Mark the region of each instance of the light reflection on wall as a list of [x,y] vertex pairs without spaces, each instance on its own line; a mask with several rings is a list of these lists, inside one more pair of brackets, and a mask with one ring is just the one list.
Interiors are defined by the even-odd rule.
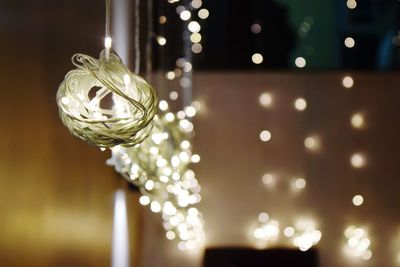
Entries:
[[111,267],[130,267],[129,245],[128,222],[127,216],[126,201],[125,193],[121,190],[119,190],[115,193],[114,206],[113,233],[112,242],[112,260]]

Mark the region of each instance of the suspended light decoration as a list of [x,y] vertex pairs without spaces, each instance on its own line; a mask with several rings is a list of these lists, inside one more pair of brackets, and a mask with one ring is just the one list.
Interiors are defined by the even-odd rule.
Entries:
[[370,249],[371,241],[369,237],[368,232],[362,228],[351,225],[346,228],[344,235],[345,235],[347,241],[344,248],[346,254],[352,257],[356,258],[360,258],[364,260],[368,260],[372,257],[372,253]]
[[306,251],[317,244],[318,244],[321,238],[322,234],[316,227],[314,222],[310,220],[306,221],[300,221],[296,224],[294,234],[292,240],[293,245],[300,249],[302,251]]
[[[133,147],[126,148],[118,146],[112,148],[112,157],[107,162],[128,181],[138,186],[142,194],[139,201],[143,206],[149,206],[152,212],[162,214],[163,226],[166,231],[166,237],[171,240],[175,239],[179,240],[178,248],[182,250],[191,250],[200,247],[203,243],[205,238],[202,215],[194,206],[201,200],[200,192],[201,188],[195,176],[194,171],[190,169],[190,164],[197,163],[200,159],[199,155],[192,154],[188,136],[193,129],[191,122],[185,118],[179,119],[174,113],[165,111],[154,117],[154,125],[151,135],[143,142]],[[169,107],[166,101],[160,101],[160,109],[165,110]]]
[[59,86],[57,94],[57,102],[59,109],[59,114],[62,121],[72,134],[89,143],[104,148],[109,148],[117,145],[126,146],[132,146],[141,142],[149,135],[152,125],[152,120],[156,113],[158,99],[155,89],[140,76],[131,72],[115,52],[111,50],[112,41],[109,35],[109,16],[110,2],[106,0],[106,29],[105,48],[100,54],[100,58],[96,59],[85,54],[75,54],[71,59],[76,68],[67,73],[64,80]]

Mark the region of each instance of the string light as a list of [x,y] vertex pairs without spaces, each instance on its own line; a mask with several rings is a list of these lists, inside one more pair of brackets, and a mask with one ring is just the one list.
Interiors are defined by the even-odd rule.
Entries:
[[353,205],[357,206],[361,206],[363,204],[364,200],[364,199],[361,195],[357,195],[353,197],[352,201]]
[[364,124],[364,117],[362,113],[356,113],[352,115],[351,120],[351,124],[353,127],[358,129],[363,128]]
[[271,137],[272,137],[271,133],[267,130],[264,130],[260,132],[259,137],[262,142],[266,142],[270,141]]
[[273,98],[272,100],[272,95],[269,93],[262,93],[259,98],[259,103],[264,107],[270,107],[272,104]]
[[344,235],[347,241],[344,248],[346,255],[356,258],[360,258],[364,260],[368,260],[372,257],[372,253],[369,248],[371,244],[367,231],[365,229],[351,225],[345,229]]
[[345,37],[344,43],[347,48],[353,48],[355,45],[355,40],[351,37],[347,37],[346,39]]
[[269,214],[265,213],[261,213],[258,218],[259,218],[259,226],[253,231],[253,235],[256,240],[260,242],[263,246],[266,246],[276,241],[277,241],[278,237],[279,237],[280,229],[279,222],[275,220],[270,220]]
[[203,8],[204,9],[200,9],[198,12],[198,15],[200,19],[207,19],[209,16],[209,12],[208,10]]
[[185,11],[180,12],[180,16],[181,20],[186,21],[188,21],[191,17],[191,12],[187,10],[183,10]]
[[202,52],[202,45],[198,43],[195,43],[193,44],[191,49],[193,53],[197,54]]
[[161,46],[162,46],[166,45],[167,41],[166,38],[162,37],[163,36],[158,36],[157,39],[158,44]]
[[320,141],[318,137],[314,136],[309,136],[304,140],[304,144],[307,149],[311,151],[315,151],[319,149],[320,145]]
[[296,67],[300,68],[304,68],[306,66],[306,62],[305,58],[301,57],[297,57],[295,60],[295,63]]
[[322,236],[322,232],[317,229],[316,228],[315,224],[316,223],[311,220],[301,220],[296,223],[296,228],[293,234],[291,235],[293,236],[292,241],[293,245],[298,248],[302,251],[306,251],[317,244],[318,244]]
[[294,103],[294,107],[299,111],[304,111],[306,109],[307,105],[307,103],[305,99],[303,98],[297,98]]
[[[99,60],[83,54],[76,54],[72,57],[72,61],[76,68],[68,72],[58,89],[57,96],[60,117],[62,121],[72,134],[89,143],[101,147],[110,147],[120,144],[124,146],[132,146],[141,142],[149,135],[152,125],[152,120],[157,110],[157,94],[153,87],[138,75],[132,73],[115,53],[106,51],[111,47],[111,39],[105,38],[106,49],[102,51]],[[114,105],[110,108],[104,107],[106,98],[111,96]]]
[[355,9],[357,6],[357,2],[354,0],[348,0],[346,3],[347,7],[350,9]]
[[342,81],[343,86],[348,89],[352,87],[353,87],[354,83],[354,81],[352,77],[350,76],[345,76]]
[[[185,251],[200,248],[205,239],[202,214],[194,207],[201,199],[200,193],[201,188],[190,165],[200,161],[200,156],[192,153],[188,136],[193,130],[193,124],[186,119],[185,111],[181,118],[168,111],[168,103],[162,99],[160,103],[160,109],[165,111],[154,118],[154,126],[151,135],[141,144],[133,147],[125,148],[118,146],[112,148],[112,156],[107,162],[128,181],[136,185],[143,195],[138,199],[141,205],[150,205],[150,210],[155,213],[161,213],[167,240],[178,240],[178,248]],[[193,115],[192,108],[186,108],[188,113]]]
[[275,185],[276,181],[276,177],[273,175],[269,173],[267,173],[262,176],[262,182],[267,186],[271,186]]
[[256,53],[252,55],[252,59],[251,57],[253,63],[256,64],[261,64],[263,61],[263,57],[260,53]]
[[366,164],[366,160],[364,155],[360,153],[356,153],[351,156],[351,165],[355,168],[362,168]]

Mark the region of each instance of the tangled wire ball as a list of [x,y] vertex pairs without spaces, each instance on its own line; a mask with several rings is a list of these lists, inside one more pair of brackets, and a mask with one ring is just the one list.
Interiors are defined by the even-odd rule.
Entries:
[[111,52],[107,59],[103,49],[98,59],[82,54],[75,54],[72,58],[72,63],[77,67],[67,73],[64,80],[59,86],[57,94],[57,101],[60,117],[64,125],[69,129],[72,134],[89,143],[100,147],[107,148],[118,145],[125,146],[132,146],[142,142],[150,133],[152,126],[152,120],[158,109],[158,99],[155,89],[141,77],[131,72],[128,68],[116,54]]

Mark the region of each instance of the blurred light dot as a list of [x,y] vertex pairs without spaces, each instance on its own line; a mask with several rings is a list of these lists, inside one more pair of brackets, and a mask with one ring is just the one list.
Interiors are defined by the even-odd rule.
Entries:
[[183,68],[184,72],[188,72],[192,71],[192,64],[189,62],[185,62]]
[[275,183],[275,178],[272,174],[268,173],[267,173],[263,175],[262,178],[262,182],[266,185],[274,185]]
[[181,20],[186,21],[190,19],[191,18],[191,14],[190,11],[186,10],[185,10],[181,12],[180,11],[180,16]]
[[168,73],[167,71],[166,78],[169,80],[173,80],[176,76],[174,72],[173,71],[169,71]]
[[209,11],[208,10],[203,8],[204,9],[200,9],[198,13],[199,18],[203,19],[207,19],[209,15]]
[[250,28],[252,33],[257,34],[261,32],[262,28],[260,24],[259,23],[255,23],[253,24],[252,24]]
[[191,33],[190,39],[192,43],[198,43],[200,42],[202,38],[201,34],[197,33],[193,33],[192,35]]
[[194,117],[196,114],[196,109],[192,106],[188,106],[184,108],[184,111],[187,117]]
[[372,255],[372,252],[369,250],[365,251],[364,251],[361,256],[363,260],[367,260],[371,259]]
[[140,204],[144,206],[148,205],[150,202],[150,198],[147,196],[141,196],[139,199]]
[[189,32],[190,30],[193,33],[198,33],[201,29],[201,28],[200,24],[196,21],[191,21],[188,25]]
[[355,9],[357,5],[357,2],[354,0],[348,0],[346,4],[349,9]]
[[197,163],[200,162],[201,159],[199,155],[197,154],[195,154],[191,156],[191,160],[193,163]]
[[160,46],[164,46],[167,42],[166,38],[162,37],[163,36],[158,36],[157,39],[157,41]]
[[252,62],[255,64],[261,64],[263,61],[263,57],[260,53],[256,53],[252,55]]
[[191,6],[196,9],[200,8],[202,5],[202,1],[200,0],[194,0],[191,2]]
[[258,216],[258,218],[259,222],[264,223],[266,223],[269,219],[269,215],[265,212],[261,212]]
[[184,77],[185,78],[181,78],[179,82],[179,83],[182,87],[186,88],[190,86],[191,82],[188,78]]
[[297,178],[295,181],[295,185],[296,189],[304,189],[306,185],[306,183],[305,179],[301,178]]
[[165,24],[167,20],[166,16],[163,16],[163,15],[159,17],[159,23],[161,24]]
[[[180,5],[176,7],[176,13],[178,14],[182,14],[180,13],[186,10],[184,6]],[[180,0],[176,0],[175,2],[179,1]]]
[[357,195],[353,197],[352,201],[355,206],[361,206],[363,204],[364,200],[364,199],[361,195]]
[[314,150],[314,151],[318,149],[320,144],[319,139],[317,137],[313,136],[310,136],[306,138],[304,142],[305,147],[310,150]]
[[297,110],[302,111],[306,109],[307,105],[307,103],[305,99],[303,98],[297,98],[294,103],[294,106]]
[[345,88],[349,88],[353,87],[354,83],[354,81],[352,77],[350,76],[345,76],[342,81],[342,83]]
[[169,98],[172,100],[177,100],[179,95],[178,94],[176,91],[171,91],[169,95]]
[[352,37],[349,37],[345,38],[345,39],[344,43],[347,48],[353,48],[355,45],[355,41]]
[[354,128],[362,128],[364,125],[364,118],[362,114],[360,113],[356,113],[352,115],[351,119],[351,123]]
[[297,57],[295,60],[295,63],[296,67],[300,68],[304,68],[306,66],[306,62],[305,58],[301,57]]
[[268,142],[271,138],[271,133],[267,130],[263,130],[259,135],[260,140],[264,142]]
[[196,54],[201,53],[202,49],[202,45],[198,43],[194,43],[196,44],[193,44],[191,50],[192,48],[192,52]]
[[164,111],[168,109],[168,102],[164,100],[162,100],[159,102],[159,106],[160,110]]
[[159,202],[155,201],[152,201],[150,207],[150,208],[152,212],[157,213],[161,211],[161,204],[160,206]]
[[272,102],[272,97],[270,93],[262,93],[259,98],[259,102],[263,107],[267,107],[271,106]]
[[166,238],[169,240],[174,240],[176,236],[174,232],[172,231],[168,231],[166,234]]
[[295,229],[294,228],[289,226],[290,227],[286,227],[284,230],[284,235],[289,238],[293,236],[295,232]]
[[360,153],[356,153],[354,154],[353,154],[351,158],[351,162],[352,166],[356,168],[360,168],[364,166],[366,162],[365,157]]

